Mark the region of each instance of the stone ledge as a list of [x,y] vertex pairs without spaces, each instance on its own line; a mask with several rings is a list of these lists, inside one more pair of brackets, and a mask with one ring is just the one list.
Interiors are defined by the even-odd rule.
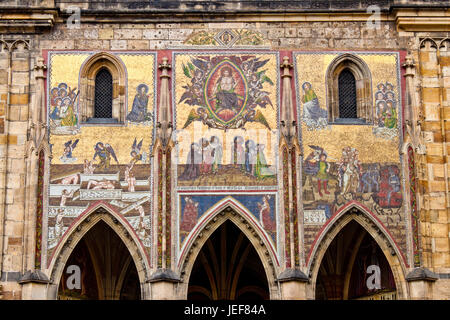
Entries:
[[281,282],[294,281],[304,282],[308,282],[309,280],[308,276],[304,274],[301,270],[295,269],[287,269],[281,273],[278,278],[277,281]]
[[181,282],[180,278],[171,270],[169,269],[157,269],[151,276],[149,280],[147,282],[153,283],[156,282],[164,281],[171,282]]
[[30,270],[25,272],[19,280],[18,283],[22,284],[29,283],[50,283],[50,281],[46,275],[40,270],[30,271],[32,270]]
[[405,279],[409,282],[416,281],[435,281],[439,279],[438,275],[424,267],[419,267],[421,268],[416,268],[407,275]]

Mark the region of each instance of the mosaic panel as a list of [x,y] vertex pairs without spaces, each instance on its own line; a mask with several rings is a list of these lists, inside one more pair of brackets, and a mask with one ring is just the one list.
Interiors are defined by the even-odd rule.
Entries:
[[277,208],[276,193],[252,194],[241,194],[237,193],[227,194],[205,194],[200,195],[196,194],[183,194],[179,195],[179,248],[183,247],[190,232],[194,230],[197,224],[205,214],[209,213],[217,204],[225,199],[230,199],[239,204],[240,207],[247,211],[253,216],[254,220],[268,236],[274,247],[276,247],[277,239]]
[[48,218],[47,257],[50,258],[57,245],[70,225],[94,203],[103,202],[125,218],[135,231],[143,246],[149,249],[151,242],[151,223],[150,219],[152,183],[151,174],[151,153],[154,125],[154,113],[156,85],[155,80],[155,53],[121,53],[115,55],[123,64],[126,74],[127,113],[125,123],[117,125],[97,124],[93,126],[80,124],[80,118],[78,102],[80,83],[79,75],[84,62],[95,53],[87,52],[50,52],[49,57],[49,75],[47,80],[48,96],[48,121],[50,128],[50,142],[52,157],[50,168],[50,174],[47,220]]
[[279,74],[277,65],[278,57],[277,53],[250,53],[216,54],[206,52],[202,53],[188,53],[176,52],[173,58],[175,68],[173,78],[173,101],[176,126],[176,135],[178,152],[177,181],[178,186],[200,188],[206,186],[276,186],[276,155],[278,136],[276,131],[278,118],[279,92]]
[[403,197],[401,164],[399,152],[401,133],[398,129],[401,125],[401,101],[399,57],[397,53],[353,53],[366,63],[371,73],[373,100],[373,124],[344,124],[328,123],[327,79],[327,70],[332,61],[342,53],[337,52],[319,53],[307,52],[298,52],[294,54],[295,64],[295,76],[298,107],[297,114],[301,124],[300,136],[303,150],[302,177],[302,190],[305,236],[305,246],[308,251],[322,225],[343,206],[352,201],[361,203],[377,216],[393,235],[402,250],[406,250],[405,235],[405,221]]

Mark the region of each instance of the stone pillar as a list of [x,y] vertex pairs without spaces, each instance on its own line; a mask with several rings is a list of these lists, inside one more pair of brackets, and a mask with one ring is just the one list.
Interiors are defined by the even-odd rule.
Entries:
[[157,219],[155,219],[158,226],[156,233],[156,258],[157,268],[149,280],[150,286],[150,299],[155,300],[169,300],[176,299],[176,284],[181,281],[178,276],[172,270],[172,262],[173,258],[172,251],[172,223],[171,200],[172,188],[171,151],[173,146],[172,137],[173,132],[170,111],[169,71],[172,67],[168,62],[168,58],[164,57],[162,62],[159,66],[161,73],[160,77],[161,79],[160,100],[158,108],[158,117],[156,143],[156,156],[155,166],[157,169],[157,195],[162,199],[157,201],[156,211]]
[[415,300],[424,300],[433,299],[433,286],[434,282],[438,279],[437,275],[427,269],[422,267],[423,268],[417,268],[410,272],[406,277],[406,281],[408,282],[410,291],[410,299]]
[[180,278],[171,270],[167,269],[158,269],[151,277],[149,281],[150,285],[150,300],[173,300],[177,299],[176,292],[176,287],[179,282],[181,282]]
[[278,278],[278,282],[280,283],[281,291],[281,300],[306,300],[307,296],[307,287],[309,279],[302,271],[295,269],[287,269],[283,272],[282,272]]
[[29,271],[24,274],[19,281],[22,286],[22,300],[47,300],[47,295],[48,285],[50,282],[47,276],[40,270],[37,270],[33,272]]

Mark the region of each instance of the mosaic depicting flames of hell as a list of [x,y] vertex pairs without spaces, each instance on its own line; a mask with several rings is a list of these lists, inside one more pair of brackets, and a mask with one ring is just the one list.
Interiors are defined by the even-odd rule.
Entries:
[[379,217],[383,224],[387,226],[401,246],[405,246],[402,235],[405,231],[405,221],[403,211],[402,182],[399,148],[399,126],[400,94],[398,73],[399,69],[397,53],[375,54],[357,54],[367,65],[371,73],[373,100],[373,123],[360,125],[343,125],[328,123],[326,76],[328,66],[339,55],[334,53],[327,54],[295,53],[298,108],[298,115],[301,125],[301,137],[303,148],[302,185],[306,246],[310,245],[322,225],[337,211],[351,201],[358,201]]
[[117,55],[123,64],[127,74],[127,108],[125,124],[109,127],[105,125],[85,126],[79,124],[80,115],[78,110],[79,76],[83,63],[90,57],[90,53],[74,54],[50,53],[49,57],[50,75],[48,79],[49,96],[48,101],[48,118],[50,129],[50,141],[52,156],[50,172],[50,185],[48,201],[48,243],[49,257],[64,234],[76,218],[94,204],[102,201],[126,219],[135,230],[144,247],[150,247],[150,215],[151,183],[150,152],[152,142],[154,110],[155,74],[154,69],[155,59],[153,54],[130,54],[122,53]]
[[255,186],[276,185],[277,120],[279,95],[279,78],[277,65],[278,55],[273,53],[222,54],[198,53],[194,54],[174,53],[175,72],[173,87],[175,91],[174,96],[178,149],[177,177],[179,186]]

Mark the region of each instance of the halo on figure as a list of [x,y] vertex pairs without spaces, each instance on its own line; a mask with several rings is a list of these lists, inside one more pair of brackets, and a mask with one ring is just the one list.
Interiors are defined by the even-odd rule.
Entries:
[[[60,89],[59,90],[59,96],[63,98],[68,96],[67,90],[66,90],[62,88]],[[61,93],[65,93],[64,95]]]
[[[386,96],[384,92],[380,90],[378,90],[375,94],[375,98],[376,100],[380,100],[386,99]],[[378,95],[380,95],[381,93],[382,97],[381,99],[379,97],[378,99]]]
[[55,91],[58,96],[59,92],[59,88],[57,87],[55,87],[51,89],[51,94],[54,94]]
[[230,67],[227,66],[223,67],[220,71],[220,75],[223,76],[225,71],[227,71],[230,76],[232,75],[232,71]]
[[381,104],[382,107],[387,107],[387,105],[386,101],[382,100],[381,100],[377,102],[377,106],[378,108]]
[[62,99],[62,103],[64,104],[68,101],[69,106],[72,101],[70,97],[66,97]]
[[147,94],[149,90],[148,86],[145,84],[141,84],[139,85],[138,85],[136,90],[137,90],[138,93],[140,93],[142,88],[145,88],[145,94]]
[[[395,93],[392,91],[387,91],[385,94],[386,99],[391,100],[393,100],[395,97]],[[393,97],[392,98],[388,98],[389,93],[390,95],[391,93]]]
[[391,104],[393,109],[394,108],[395,108],[396,105],[394,100],[392,100],[388,99],[390,100],[386,100],[386,105],[387,107],[390,102]]
[[382,91],[386,90],[386,86],[382,83],[381,83],[377,85],[378,90]]
[[388,91],[392,91],[394,87],[394,85],[389,82],[386,82],[385,87]]
[[310,88],[312,88],[312,86],[310,82],[304,82],[302,85],[302,89],[305,90],[305,86],[308,85],[309,85]]
[[59,89],[63,89],[67,90],[68,86],[66,83],[60,83],[58,86]]

